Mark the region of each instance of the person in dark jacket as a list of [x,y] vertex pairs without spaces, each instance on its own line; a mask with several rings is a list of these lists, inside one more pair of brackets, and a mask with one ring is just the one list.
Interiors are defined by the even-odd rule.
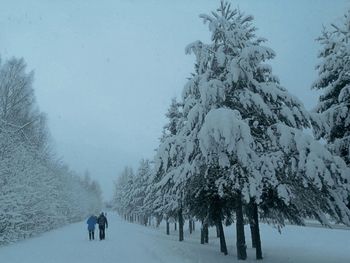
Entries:
[[94,240],[94,236],[95,226],[97,222],[97,217],[95,215],[91,215],[88,219],[87,222],[88,226],[89,238],[90,242],[92,240]]
[[105,229],[108,228],[108,222],[106,216],[102,213],[104,212],[102,212],[97,219],[97,222],[99,226],[99,236],[100,240],[104,240],[105,238]]

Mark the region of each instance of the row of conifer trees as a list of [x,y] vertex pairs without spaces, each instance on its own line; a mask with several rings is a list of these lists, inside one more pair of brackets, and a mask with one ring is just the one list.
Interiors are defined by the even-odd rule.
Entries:
[[[190,44],[186,49],[188,53],[194,53],[196,60],[194,71],[183,90],[181,101],[173,100],[167,113],[168,123],[164,128],[158,149],[152,161],[142,160],[135,175],[130,167],[125,168],[115,184],[114,208],[128,220],[138,219],[147,224],[149,217],[157,218],[158,225],[164,219],[169,230],[169,220],[175,218],[179,225],[179,240],[183,241],[183,225],[186,217],[192,226],[193,219],[201,222],[201,240],[204,244],[208,239],[208,227],[216,225],[220,239],[220,251],[227,255],[227,249],[223,226],[235,223],[237,256],[241,260],[247,259],[244,225],[249,222],[253,244],[256,249],[256,259],[262,259],[259,220],[276,225],[280,229],[286,221],[303,226],[305,218],[312,218],[330,227],[330,219],[338,223],[350,224],[350,212],[347,206],[350,190],[349,154],[350,146],[350,49],[348,43],[350,32],[350,14],[346,14],[341,24],[325,30],[318,40],[322,46],[319,56],[321,61],[317,67],[319,77],[311,87],[324,90],[314,112],[307,111],[301,102],[281,85],[267,61],[274,58],[275,52],[265,45],[265,39],[257,37],[252,17],[232,8],[228,2],[221,2],[219,8],[207,15],[200,16],[209,27],[211,42],[207,44],[199,41]],[[314,130],[314,137],[304,133],[307,128]],[[317,142],[321,137],[327,141],[326,145]]]

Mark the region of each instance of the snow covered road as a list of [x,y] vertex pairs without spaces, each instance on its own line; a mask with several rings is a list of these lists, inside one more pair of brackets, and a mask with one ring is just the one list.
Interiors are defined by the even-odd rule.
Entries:
[[[225,256],[219,253],[219,245],[213,229],[210,238],[209,245],[199,245],[199,230],[190,237],[186,230],[185,235],[185,242],[179,243],[176,234],[173,230],[170,236],[166,236],[163,231],[125,222],[118,218],[115,214],[109,213],[109,227],[106,232],[106,240],[102,241],[97,240],[89,242],[85,222],[74,224],[46,233],[39,237],[26,240],[15,244],[0,248],[0,263],[11,263],[115,263],[150,262],[155,263],[168,262],[173,263],[177,262],[186,263],[237,262],[234,244],[234,227],[228,227],[226,231],[229,255]],[[262,224],[261,229],[263,246],[264,260],[259,262],[276,263],[350,263],[350,230],[335,230],[316,228],[289,226],[283,229],[282,235],[269,226]],[[248,248],[248,262],[255,262],[254,249]],[[250,244],[248,228],[246,233],[248,247]]]
[[[0,248],[0,262],[13,263],[76,263],[80,262],[85,263],[91,263],[142,262],[212,262],[210,261],[202,261],[202,255],[196,256],[198,249],[206,253],[211,251],[212,257],[216,258],[221,255],[216,250],[212,251],[206,247],[201,247],[196,239],[195,244],[181,244],[178,242],[174,232],[172,236],[167,236],[158,230],[123,221],[114,214],[108,213],[109,227],[106,231],[106,240],[99,241],[98,238],[93,241],[89,241],[85,222],[77,223],[46,233],[41,236],[23,241],[15,244]],[[98,236],[98,231],[95,231],[95,237]],[[222,262],[229,262],[229,260]]]

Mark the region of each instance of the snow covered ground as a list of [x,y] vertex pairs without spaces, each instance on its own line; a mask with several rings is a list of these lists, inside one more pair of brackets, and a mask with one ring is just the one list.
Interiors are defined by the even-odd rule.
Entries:
[[[97,240],[89,242],[85,222],[70,225],[42,235],[42,236],[30,239],[11,245],[0,248],[0,262],[13,263],[75,263],[79,262],[86,263],[101,263],[156,262],[182,262],[186,263],[195,262],[201,263],[222,262],[237,262],[234,244],[234,227],[227,227],[226,231],[229,255],[225,256],[219,253],[219,244],[213,229],[211,229],[209,245],[199,245],[199,224],[195,233],[190,237],[186,231],[184,243],[178,242],[176,233],[171,225],[172,232],[170,236],[166,236],[163,229],[148,228],[138,225],[124,222],[114,214],[109,213],[109,227],[106,233],[106,240],[102,241]],[[345,230],[290,226],[284,228],[281,235],[270,226],[262,224],[261,229],[263,246],[264,260],[259,262],[278,263],[350,263],[350,230]],[[248,248],[248,262],[255,262],[254,249]],[[248,247],[250,242],[248,229],[246,231]]]

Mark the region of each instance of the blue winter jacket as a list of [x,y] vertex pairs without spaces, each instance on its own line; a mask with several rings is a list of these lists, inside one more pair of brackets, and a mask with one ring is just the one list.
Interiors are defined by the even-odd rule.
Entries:
[[97,224],[97,220],[96,216],[90,216],[87,221],[88,226],[88,230],[94,230],[95,228],[96,222]]

